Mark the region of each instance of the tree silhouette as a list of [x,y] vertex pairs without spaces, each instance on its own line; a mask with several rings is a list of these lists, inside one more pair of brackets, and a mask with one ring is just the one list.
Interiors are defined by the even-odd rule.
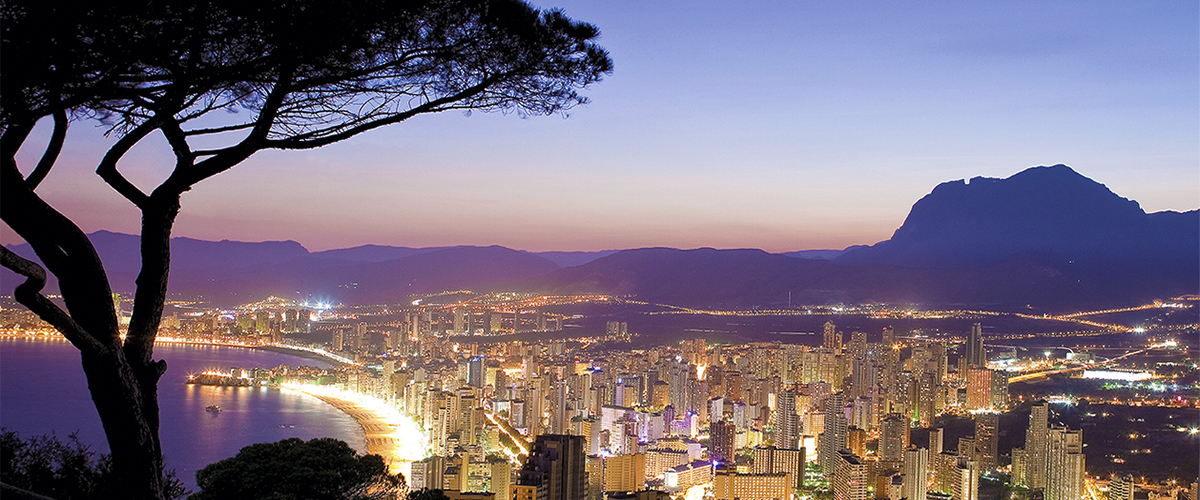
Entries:
[[[0,3],[2,37],[0,74],[0,218],[32,247],[44,267],[0,248],[0,263],[27,278],[13,291],[16,299],[58,329],[81,353],[83,369],[112,452],[113,468],[129,498],[164,498],[165,485],[159,437],[157,382],[166,369],[165,361],[153,359],[153,344],[163,312],[168,280],[170,236],[183,193],[200,181],[227,170],[264,149],[312,149],[423,114],[455,109],[512,112],[522,115],[554,114],[587,101],[577,92],[612,70],[609,55],[595,43],[597,28],[568,18],[559,11],[539,11],[518,0],[347,0],[342,2],[214,0],[193,3],[128,0],[83,5],[17,0]],[[92,244],[81,229],[34,192],[58,160],[71,121],[94,118],[108,125],[113,142],[95,169],[99,177],[141,211],[141,263],[130,324],[122,339],[107,276]],[[136,144],[161,138],[170,146],[176,164],[154,189],[145,192],[122,175],[119,162]],[[37,164],[21,169],[15,155],[41,120],[53,120],[54,130]],[[65,309],[42,296],[47,270],[57,277]]]
[[261,443],[242,448],[236,456],[209,465],[197,472],[197,483],[201,490],[190,496],[188,500],[367,500],[393,498],[406,486],[403,476],[389,474],[387,466],[379,455],[359,455],[344,442],[330,438],[319,438],[306,441],[296,438],[290,438],[274,443]]

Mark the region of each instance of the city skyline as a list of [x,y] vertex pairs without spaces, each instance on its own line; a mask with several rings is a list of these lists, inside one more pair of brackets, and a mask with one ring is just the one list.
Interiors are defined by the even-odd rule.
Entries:
[[[175,235],[214,240],[298,240],[314,251],[368,244],[407,246],[500,245],[538,252],[647,247],[754,247],[776,252],[876,243],[892,235],[913,202],[940,182],[977,176],[1006,177],[1030,166],[1064,163],[1153,211],[1195,209],[1200,190],[1196,171],[1198,144],[1195,4],[1171,4],[1154,10],[1111,3],[981,6],[768,6],[753,10],[711,5],[690,8],[553,2],[571,17],[598,25],[617,71],[586,92],[593,102],[571,111],[571,118],[441,114],[371,133],[342,144],[303,153],[267,152],[185,194]],[[92,122],[78,122],[71,130],[61,163],[38,191],[89,232],[100,229],[136,233],[139,221],[134,209],[91,172],[106,140]],[[134,183],[147,186],[173,163],[160,143],[137,149],[123,164]],[[3,229],[4,244],[15,242],[11,230]]]

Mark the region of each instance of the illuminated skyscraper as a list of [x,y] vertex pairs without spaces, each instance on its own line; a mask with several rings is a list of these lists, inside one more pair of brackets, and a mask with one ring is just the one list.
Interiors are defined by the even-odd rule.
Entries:
[[972,327],[966,347],[967,362],[969,368],[982,368],[986,366],[986,353],[982,336],[982,328],[980,323],[975,323]]
[[869,464],[848,451],[843,450],[836,455],[833,461],[835,470],[830,476],[832,477],[831,484],[833,488],[835,500],[868,500],[871,496],[870,488],[872,482],[868,476]]
[[603,459],[603,492],[616,492],[637,491],[643,489],[645,483],[646,455],[641,453],[635,453],[626,455],[609,456]]
[[818,458],[823,475],[832,480],[838,461],[839,452],[846,448],[848,423],[844,415],[844,405],[843,394],[839,392],[826,397],[826,409],[824,423],[824,431],[820,434]]
[[534,443],[529,456],[518,476],[517,485],[537,487],[536,498],[550,500],[582,500],[586,495],[585,440],[582,436],[560,435],[538,435]]
[[1047,471],[1044,495],[1046,500],[1079,500],[1085,493],[1084,484],[1085,472],[1084,468],[1085,464],[1081,430],[1070,430],[1063,427],[1053,426],[1048,432]]
[[710,425],[710,443],[709,454],[716,461],[732,464],[734,460],[736,428],[733,423],[722,420]]
[[867,434],[865,430],[851,425],[847,430],[847,447],[851,452],[860,457],[866,457],[866,448]]
[[998,464],[997,455],[998,457],[999,412],[978,412],[974,414],[975,426],[975,433],[974,437],[975,451],[974,459],[978,461],[981,471],[988,472],[997,468]]
[[941,453],[942,453],[944,441],[945,432],[944,428],[939,427],[930,430],[929,439],[929,446],[931,457]]
[[893,413],[886,416],[880,423],[880,435],[878,447],[880,462],[890,462],[894,468],[903,460],[904,450],[909,446],[909,420],[900,415]]
[[1049,423],[1049,405],[1044,400],[1032,405],[1029,425],[1027,429],[1024,449],[1026,486],[1031,489],[1045,488],[1047,479],[1047,460]]
[[460,307],[453,309],[453,333],[466,333],[468,330],[468,326],[470,318],[470,313],[467,309]]
[[794,390],[786,390],[779,394],[777,401],[776,414],[777,422],[775,444],[781,448],[797,448],[797,441],[799,437],[799,415],[796,405],[798,393]]
[[927,489],[929,454],[929,450],[925,448],[910,448],[904,452],[904,460],[903,465],[904,477],[902,487],[902,496],[910,500],[925,500]]
[[895,331],[893,327],[889,326],[883,328],[882,333],[882,337],[881,342],[885,349],[891,349],[896,343]]
[[756,447],[753,451],[753,462],[751,472],[758,474],[783,472],[791,474],[795,483],[793,487],[802,486],[805,472],[805,449],[788,449],[772,447]]
[[1007,404],[1008,392],[1007,388],[1008,384],[1007,374],[1002,371],[983,368],[970,368],[968,372],[967,407],[972,410],[982,409],[986,410],[999,409],[1004,409]]
[[837,331],[836,326],[831,321],[827,321],[824,325],[823,330],[823,343],[822,347],[833,350],[836,353],[840,353],[842,346],[842,342],[841,333]]
[[715,471],[713,479],[713,500],[791,500],[795,498],[793,485],[794,480],[789,473],[740,474],[732,469],[721,469]]
[[964,457],[960,456],[955,467],[952,480],[953,500],[978,500],[979,480],[979,469],[975,462]]
[[468,365],[468,384],[477,388],[483,388],[485,384],[484,381],[486,365],[484,356],[479,355],[471,358]]

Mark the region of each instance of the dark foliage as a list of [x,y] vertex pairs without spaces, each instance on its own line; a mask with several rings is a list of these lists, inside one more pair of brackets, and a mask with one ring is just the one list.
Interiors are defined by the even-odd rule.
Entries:
[[[0,429],[0,482],[35,493],[62,500],[120,498],[115,492],[110,456],[98,455],[86,445],[80,442],[76,434],[70,434],[65,442],[53,435],[44,435],[23,439],[14,431]],[[186,493],[182,485],[172,474],[168,498],[182,498]]]
[[406,483],[402,475],[389,475],[387,467],[379,455],[360,456],[344,442],[330,438],[320,438],[304,441],[295,437],[274,443],[261,443],[242,448],[236,456],[209,465],[197,472],[197,483],[202,490],[188,498],[192,500],[361,500],[394,498]]

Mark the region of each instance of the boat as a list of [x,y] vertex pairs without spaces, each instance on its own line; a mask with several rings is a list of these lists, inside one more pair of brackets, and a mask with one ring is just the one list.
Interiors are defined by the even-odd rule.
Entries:
[[205,407],[205,411],[213,413],[218,413],[222,411],[222,408],[213,401],[211,404]]

